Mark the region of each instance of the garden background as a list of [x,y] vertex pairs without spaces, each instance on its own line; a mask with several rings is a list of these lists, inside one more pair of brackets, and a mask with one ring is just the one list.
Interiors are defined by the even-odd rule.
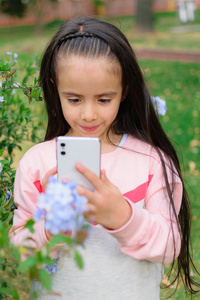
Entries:
[[[167,112],[165,116],[160,118],[163,126],[178,152],[187,189],[190,196],[192,209],[192,233],[193,255],[194,261],[200,270],[200,253],[199,249],[200,215],[200,61],[179,61],[169,60],[166,54],[166,59],[162,60],[150,59],[143,59],[139,55],[139,62],[149,83],[152,96],[158,96],[166,101],[167,108]],[[110,18],[105,19],[118,26],[127,36],[131,44],[138,54],[144,49],[188,52],[200,54],[200,10],[197,10],[195,24],[179,24],[176,12],[154,13],[154,20],[155,31],[152,33],[138,33],[135,29],[135,18],[132,16],[125,16]],[[40,58],[47,42],[57,30],[61,23],[59,20],[45,25],[42,35],[36,35],[34,26],[28,26],[8,28],[0,28],[0,56],[4,61],[9,60],[8,51],[18,54],[16,68],[21,71],[27,63],[32,62],[33,55],[38,54]],[[25,106],[31,107],[31,118],[35,125],[38,137],[38,141],[42,141],[44,137],[46,124],[47,119],[44,110],[43,102],[31,101],[30,105],[26,97],[22,95],[22,100]],[[15,274],[8,269],[0,271],[0,283],[3,283],[2,279],[11,280],[16,284],[21,299],[29,299],[28,294],[30,283],[26,274]],[[12,165],[15,169],[21,157],[34,143],[27,138],[21,144],[22,150],[14,150],[14,161]],[[186,296],[181,282],[175,295],[170,297],[170,299],[190,299],[190,296]],[[169,296],[173,289],[169,288],[167,291],[162,291],[162,296]],[[200,299],[200,295],[196,295],[193,299]],[[13,299],[9,295],[7,299]],[[168,281],[166,278],[164,284]],[[27,127],[29,131],[29,125]]]

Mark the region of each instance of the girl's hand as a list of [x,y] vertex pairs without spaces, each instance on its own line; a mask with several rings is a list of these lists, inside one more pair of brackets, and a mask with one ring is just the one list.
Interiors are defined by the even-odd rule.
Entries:
[[108,180],[104,169],[101,172],[100,178],[87,168],[80,164],[76,164],[76,168],[85,178],[89,180],[94,187],[96,191],[92,192],[83,187],[79,185],[77,188],[79,194],[84,196],[89,200],[87,205],[88,209],[89,219],[109,229],[117,229],[121,227],[130,219],[132,211],[130,206],[128,202],[124,198],[119,189]]

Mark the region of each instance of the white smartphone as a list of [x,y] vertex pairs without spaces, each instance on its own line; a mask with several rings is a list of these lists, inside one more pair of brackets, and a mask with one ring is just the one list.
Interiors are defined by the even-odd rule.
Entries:
[[75,182],[78,184],[82,185],[86,188],[92,191],[95,190],[93,186],[83,175],[78,172],[75,168],[76,163],[80,163],[89,169],[99,177],[100,175],[100,155],[101,151],[100,146],[100,139],[95,137],[79,137],[59,136],[56,141],[57,147],[57,162],[58,180],[62,182],[62,179],[66,178]]

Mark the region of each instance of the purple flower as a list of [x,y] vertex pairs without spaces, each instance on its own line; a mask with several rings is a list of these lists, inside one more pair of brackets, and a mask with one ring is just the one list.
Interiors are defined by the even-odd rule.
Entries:
[[[18,55],[17,53],[14,53],[13,56],[14,57],[13,62],[16,63],[17,63],[16,57],[17,59]],[[12,60],[12,52],[8,51],[7,54],[8,55],[10,56],[10,60]]]
[[13,83],[13,86],[17,88],[21,87],[20,86],[20,83]]
[[59,182],[52,176],[51,176],[45,192],[38,195],[38,208],[34,214],[34,218],[36,221],[40,220],[45,216],[45,229],[49,230],[51,234],[55,235],[60,232],[71,231],[76,231],[82,228],[85,221],[83,214],[87,209],[86,206],[87,200],[84,196],[80,196],[76,190],[76,184],[73,182]]
[[151,99],[153,102],[155,106],[156,110],[158,114],[158,116],[162,115],[163,117],[166,113],[167,108],[166,106],[166,102],[159,97],[158,96],[156,97],[151,97]]
[[2,96],[0,96],[0,102],[3,102],[4,101],[4,97]]
[[54,258],[55,264],[48,266],[50,265],[45,266],[44,269],[50,274],[52,274],[58,271],[58,265],[61,255],[62,257],[62,253],[60,250]]
[[50,266],[48,265],[43,268],[50,274],[52,274],[58,271],[58,263],[54,263],[56,264]]
[[12,196],[12,192],[9,190],[6,191],[5,202],[7,203],[11,200]]

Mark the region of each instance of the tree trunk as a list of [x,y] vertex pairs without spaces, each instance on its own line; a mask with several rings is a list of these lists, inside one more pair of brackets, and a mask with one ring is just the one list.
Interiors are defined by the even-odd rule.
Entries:
[[152,32],[153,30],[153,10],[152,8],[153,4],[153,0],[137,0],[137,13],[136,18],[138,30],[141,32]]
[[36,28],[36,32],[38,35],[42,35],[43,31],[43,18],[44,10],[46,2],[47,1],[41,0],[36,0],[35,7],[34,6],[35,11],[35,15],[37,20]]

